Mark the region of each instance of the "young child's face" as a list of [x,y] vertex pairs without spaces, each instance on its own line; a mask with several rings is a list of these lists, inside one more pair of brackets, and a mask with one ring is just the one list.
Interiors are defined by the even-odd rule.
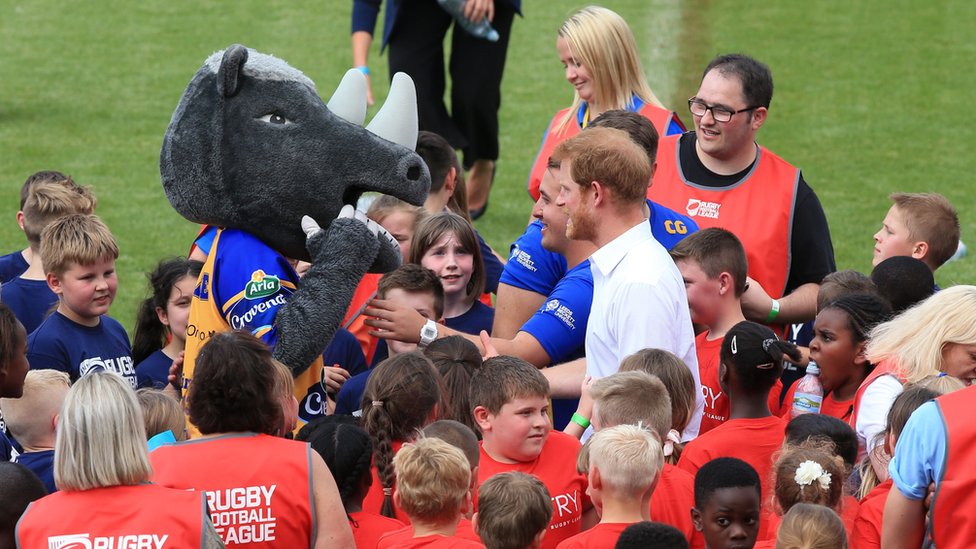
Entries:
[[692,518],[695,528],[702,533],[708,549],[744,549],[753,547],[758,534],[760,510],[760,497],[756,487],[744,487],[722,488],[714,491],[701,509],[696,508],[692,509]]
[[[387,291],[384,298],[401,305],[413,308],[425,318],[429,319],[438,320],[435,310],[435,299],[432,293],[426,292],[409,292],[399,288],[394,288]],[[390,357],[395,355],[416,350],[417,346],[415,343],[406,343],[390,339],[387,342]]]
[[872,266],[876,266],[887,258],[898,256],[906,256],[921,259],[915,255],[915,243],[909,239],[909,232],[902,213],[893,205],[889,210],[883,221],[881,229],[873,236],[876,243],[873,255]]
[[540,454],[552,427],[548,413],[549,401],[545,395],[526,397],[517,397],[503,405],[497,414],[487,413],[487,418],[478,422],[483,434],[486,450],[495,460],[513,463],[534,461]]
[[675,262],[681,274],[685,285],[692,322],[709,326],[714,324],[720,309],[720,301],[721,297],[720,290],[721,282],[717,279],[710,278],[701,268],[700,264],[696,260],[684,259]]
[[409,256],[416,220],[416,215],[412,212],[402,210],[398,210],[391,213],[381,220],[379,224],[391,234],[397,241],[399,245],[403,260],[406,263]]
[[854,337],[846,312],[836,308],[826,308],[817,315],[814,324],[814,336],[810,344],[810,358],[820,366],[820,379],[825,392],[832,391],[850,381],[854,373],[856,363],[866,360],[863,354],[864,343],[854,341]]
[[29,364],[26,356],[27,348],[27,335],[24,327],[18,320],[15,335],[15,343],[13,347],[13,353],[9,361],[5,364],[0,365],[2,369],[0,377],[0,398],[20,398],[23,394],[24,381],[29,368]]
[[456,298],[466,295],[467,287],[472,275],[474,267],[474,258],[473,251],[464,247],[454,233],[448,233],[441,236],[423,256],[421,260],[421,265],[433,271],[441,280],[446,298],[450,296]]
[[956,343],[946,343],[943,348],[942,352],[943,366],[945,373],[963,381],[966,385],[972,385],[976,380],[976,345]]
[[157,307],[156,312],[161,323],[169,327],[174,339],[185,343],[186,334],[191,302],[196,283],[194,278],[188,275],[178,280],[173,286],[168,297],[165,309]]
[[57,310],[76,323],[93,326],[97,325],[99,317],[107,313],[114,299],[117,290],[118,282],[115,267],[115,259],[106,258],[87,265],[73,263],[60,275],[48,273],[48,283],[54,293],[59,295],[60,303]]

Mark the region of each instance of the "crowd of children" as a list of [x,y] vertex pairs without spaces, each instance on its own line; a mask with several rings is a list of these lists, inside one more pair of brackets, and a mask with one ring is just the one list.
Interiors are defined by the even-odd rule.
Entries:
[[[966,418],[976,376],[976,286],[937,287],[933,274],[959,246],[959,220],[953,205],[936,193],[896,193],[874,241],[873,272],[838,271],[823,277],[808,327],[767,326],[746,319],[750,251],[735,232],[715,227],[698,230],[694,221],[648,200],[645,216],[683,278],[690,320],[696,324],[697,369],[666,350],[646,348],[621,360],[617,373],[585,381],[571,400],[542,370],[581,357],[593,290],[588,247],[565,236],[579,219],[555,203],[562,190],[552,167],[536,170],[534,221],[512,247],[507,264],[471,226],[461,165],[446,139],[422,131],[417,146],[434,182],[422,208],[383,196],[368,204],[367,215],[397,239],[405,263],[390,273],[363,278],[335,339],[322,343],[321,404],[314,409],[298,405],[305,392],[260,338],[236,331],[213,334],[195,357],[193,389],[180,401],[180,368],[188,338],[191,303],[214,233],[204,228],[189,257],[164,258],[149,275],[149,294],[138,310],[132,342],[120,322],[107,315],[118,288],[116,238],[95,212],[95,194],[60,171],[37,172],[22,185],[18,219],[29,245],[0,258],[0,546],[30,546],[46,536],[52,548],[75,542],[98,547],[158,546],[193,535],[201,546],[554,549],[617,547],[764,548],[965,546],[976,530],[964,504],[972,502],[976,437]],[[121,530],[101,538],[75,532],[86,506],[113,501],[113,507],[159,500],[158,516],[174,521],[160,530],[138,514],[117,519],[151,533],[128,540]],[[635,114],[611,110],[589,125],[620,128],[653,157],[658,143],[653,126]],[[812,362],[823,394],[814,396],[818,413],[799,413],[797,380]],[[722,107],[703,104],[707,114],[718,120]],[[206,492],[193,498],[162,487]],[[177,503],[205,507],[180,513]],[[686,435],[701,415],[699,434]],[[296,281],[304,266],[291,261]]]

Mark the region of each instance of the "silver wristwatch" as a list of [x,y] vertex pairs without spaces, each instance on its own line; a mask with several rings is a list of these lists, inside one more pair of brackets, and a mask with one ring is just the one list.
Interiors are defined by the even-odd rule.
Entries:
[[420,331],[420,339],[418,345],[421,348],[425,348],[437,338],[438,334],[437,325],[434,320],[428,319]]

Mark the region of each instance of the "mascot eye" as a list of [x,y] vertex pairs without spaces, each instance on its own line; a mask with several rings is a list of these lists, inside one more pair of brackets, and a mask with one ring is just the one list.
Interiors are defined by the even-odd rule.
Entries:
[[292,124],[292,121],[279,114],[275,113],[271,113],[263,116],[258,119],[271,124],[280,125],[285,125]]

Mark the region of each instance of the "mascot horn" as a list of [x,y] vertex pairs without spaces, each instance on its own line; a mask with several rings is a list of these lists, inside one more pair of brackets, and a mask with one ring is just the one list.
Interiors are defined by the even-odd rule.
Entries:
[[[370,190],[391,195],[415,205],[423,205],[431,182],[426,165],[414,151],[417,135],[416,93],[411,79],[403,74],[395,74],[386,103],[366,128],[361,127],[366,115],[366,87],[363,74],[350,69],[327,104],[321,100],[311,79],[278,58],[234,45],[209,57],[187,86],[164,136],[160,165],[163,188],[171,204],[184,218],[216,229],[192,302],[184,364],[184,390],[192,383],[194,362],[202,345],[216,332],[231,329],[248,331],[271,345],[275,358],[287,365],[296,377],[296,396],[301,403],[300,416],[306,421],[325,412],[321,354],[331,340],[364,273],[389,271],[400,265],[400,249],[390,235],[353,208],[362,194]],[[312,266],[300,280],[288,260],[309,260]]]

